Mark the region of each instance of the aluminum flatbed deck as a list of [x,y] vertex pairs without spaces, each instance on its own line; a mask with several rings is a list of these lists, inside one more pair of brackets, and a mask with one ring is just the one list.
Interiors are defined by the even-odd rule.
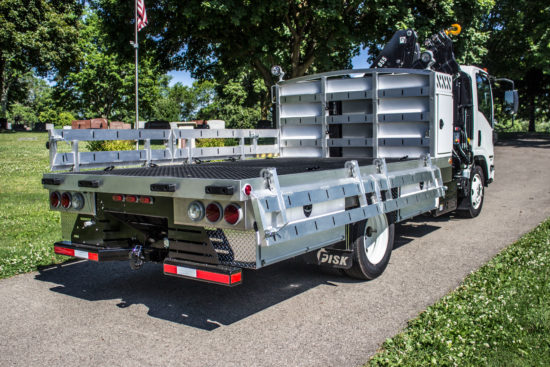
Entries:
[[[356,160],[360,166],[372,165],[375,158],[357,157],[358,158],[348,157],[346,158],[289,158],[255,159],[239,161],[211,162],[196,164],[181,164],[146,167],[76,172],[67,172],[71,174],[100,175],[105,176],[152,177],[219,179],[239,180],[243,179],[258,178],[262,169],[270,167],[276,168],[279,176],[284,175],[304,173],[316,171],[323,171],[343,168],[346,162],[350,160]],[[387,163],[401,161],[398,159],[386,159]]]

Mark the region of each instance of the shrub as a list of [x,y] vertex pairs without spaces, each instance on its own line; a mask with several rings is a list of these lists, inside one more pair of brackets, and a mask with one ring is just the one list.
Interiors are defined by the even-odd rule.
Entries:
[[210,138],[205,138],[201,139],[196,139],[195,144],[196,142],[196,147],[221,147],[225,146],[225,142],[224,139]]
[[57,128],[61,128],[64,126],[70,126],[72,122],[75,118],[70,112],[63,111],[62,113],[52,109],[50,109],[40,113],[39,118],[40,122],[45,123],[49,123],[53,124]]
[[87,142],[87,149],[91,151],[118,151],[131,150],[135,149],[135,142],[128,140],[115,140],[111,141],[91,141]]

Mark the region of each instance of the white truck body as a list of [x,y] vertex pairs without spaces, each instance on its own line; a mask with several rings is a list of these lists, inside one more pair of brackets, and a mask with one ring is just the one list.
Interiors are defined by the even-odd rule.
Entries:
[[[68,172],[44,174],[43,184],[50,192],[50,208],[61,212],[64,241],[54,245],[58,253],[100,261],[130,259],[136,268],[143,261],[162,262],[166,274],[230,285],[240,284],[242,268],[260,268],[298,255],[318,251],[338,251],[338,261],[349,267],[341,258],[357,256],[350,230],[377,218],[389,218],[382,227],[365,227],[385,233],[389,225],[426,212],[443,213],[456,209],[460,203],[460,190],[465,190],[467,200],[474,165],[454,161],[456,115],[453,99],[453,76],[428,70],[396,69],[365,69],[331,72],[283,81],[272,87],[276,129],[256,130],[206,129],[194,130],[54,130],[50,132],[51,170],[72,170]],[[490,87],[482,97],[490,101],[491,117],[486,117],[477,107],[476,78],[487,74],[475,67],[462,67],[473,81],[474,136],[470,142],[477,161],[486,173],[482,185],[487,185],[494,176],[492,129],[492,97]],[[79,152],[78,142],[85,140],[139,140],[144,142],[143,149],[123,152]],[[196,138],[235,138],[239,145],[199,149],[193,143]],[[151,139],[166,141],[165,149],[151,149]],[[57,147],[63,140],[73,145],[70,152],[59,152]],[[187,139],[186,148],[178,148],[178,139]],[[266,154],[278,156],[273,159],[255,159]],[[99,171],[85,171],[81,169],[110,167]],[[85,204],[78,208],[73,204],[82,198]],[[126,165],[144,165],[138,168],[117,168]],[[228,158],[236,161],[203,163]],[[370,235],[375,243],[380,235]]]

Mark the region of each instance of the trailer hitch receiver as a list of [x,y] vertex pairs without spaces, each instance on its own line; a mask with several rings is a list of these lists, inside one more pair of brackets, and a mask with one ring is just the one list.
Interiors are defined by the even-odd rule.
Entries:
[[130,267],[134,270],[138,270],[143,266],[145,258],[144,258],[143,254],[143,250],[141,245],[136,245],[131,251],[129,254],[129,261]]

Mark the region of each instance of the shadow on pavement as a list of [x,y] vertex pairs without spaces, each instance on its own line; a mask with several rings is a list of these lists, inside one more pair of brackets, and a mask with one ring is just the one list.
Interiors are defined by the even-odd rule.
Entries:
[[496,146],[509,147],[520,147],[525,148],[525,147],[550,149],[550,135],[542,136],[530,137],[520,137],[509,139],[499,139],[496,144]]
[[356,281],[340,275],[323,273],[318,267],[304,264],[297,260],[291,260],[256,271],[246,269],[243,274],[243,284],[233,288],[165,276],[162,272],[162,265],[149,263],[137,271],[131,270],[126,262],[114,262],[96,263],[85,261],[71,262],[42,269],[36,277],[37,280],[59,284],[51,288],[52,291],[90,301],[113,300],[121,299],[117,306],[122,309],[139,303],[148,307],[149,316],[206,330],[213,330],[223,325],[229,325],[320,285],[338,286],[338,283],[351,283]]
[[[52,291],[89,301],[121,300],[116,307],[126,308],[132,305],[143,305],[147,307],[149,316],[205,330],[213,330],[223,325],[229,325],[309,290],[321,285],[338,286],[339,283],[356,283],[361,282],[344,276],[340,272],[308,265],[298,258],[290,260],[255,271],[246,269],[243,272],[243,284],[235,287],[227,287],[190,280],[175,278],[163,275],[161,264],[146,263],[139,271],[131,270],[127,262],[110,262],[98,263],[86,261],[69,262],[40,269],[36,279],[42,281],[57,284],[51,288]],[[440,228],[436,223],[450,220],[449,215],[436,218],[426,216],[404,222],[396,225],[396,235],[394,249],[402,247],[416,239]]]
[[441,228],[441,226],[437,223],[447,222],[455,219],[459,220],[463,219],[458,217],[453,213],[448,213],[436,218],[426,215],[418,216],[395,225],[395,235],[394,250],[404,246],[416,239],[424,236]]

